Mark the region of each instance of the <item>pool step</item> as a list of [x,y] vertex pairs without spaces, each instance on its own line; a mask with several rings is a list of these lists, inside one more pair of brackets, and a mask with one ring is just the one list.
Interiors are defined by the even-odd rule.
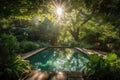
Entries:
[[80,72],[61,72],[47,71],[34,71],[26,78],[22,80],[84,80],[81,75]]

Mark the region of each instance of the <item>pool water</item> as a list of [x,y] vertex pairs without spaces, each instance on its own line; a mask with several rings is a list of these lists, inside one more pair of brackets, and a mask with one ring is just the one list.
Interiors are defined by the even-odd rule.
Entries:
[[80,71],[84,69],[86,69],[86,64],[88,61],[89,60],[86,54],[83,53],[74,48],[49,48],[41,52],[37,53],[36,54],[32,56],[27,58],[33,66],[33,70],[39,70],[54,71]]

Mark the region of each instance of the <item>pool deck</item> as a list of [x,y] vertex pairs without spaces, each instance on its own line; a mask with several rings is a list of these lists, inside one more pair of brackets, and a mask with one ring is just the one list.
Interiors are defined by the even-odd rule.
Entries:
[[69,71],[65,72],[66,71],[61,72],[47,71],[36,71],[38,70],[34,71],[27,76],[28,77],[21,79],[24,80],[84,80],[82,77],[80,72],[67,72]]
[[47,48],[40,48],[34,51],[28,52],[29,53],[19,54],[21,55],[23,59],[25,59],[37,53],[46,49]]
[[105,52],[94,50],[86,49],[82,49],[78,47],[75,47],[76,49],[86,54],[98,54],[100,56],[106,56],[107,54],[107,52]]

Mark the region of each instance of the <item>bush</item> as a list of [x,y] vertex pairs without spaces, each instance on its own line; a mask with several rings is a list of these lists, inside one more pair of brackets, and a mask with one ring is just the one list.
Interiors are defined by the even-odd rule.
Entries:
[[48,43],[43,42],[39,41],[36,42],[38,43],[40,47],[47,47],[51,45]]
[[30,31],[29,29],[20,27],[13,27],[12,26],[11,31],[14,35],[15,37],[16,35],[17,40],[20,42],[26,40],[27,40],[29,35],[28,35]]
[[19,56],[18,56],[15,54],[17,49],[18,49],[19,45],[17,41],[16,37],[14,37],[14,36],[10,34],[11,35],[5,34],[4,33],[1,37],[0,44],[1,42],[0,47],[0,52],[1,50],[0,55],[0,79],[5,80],[9,80],[7,79],[12,80],[18,80],[19,77],[24,73],[30,70],[31,68],[29,63],[24,60],[21,60],[23,59]]
[[18,52],[19,48],[19,43],[17,41],[16,37],[14,37],[11,33],[10,35],[4,34],[1,36],[0,44],[1,42],[0,47],[0,51],[3,55],[3,52],[6,57],[8,54],[12,54],[11,55],[17,52]]
[[24,41],[20,43],[20,48],[22,53],[23,51],[23,53],[31,51],[36,49],[39,48],[39,44],[36,43],[31,41]]
[[86,49],[89,49],[93,47],[93,46],[88,43],[81,41],[80,44],[80,46]]
[[86,79],[84,80],[120,80],[120,75],[119,77],[120,73],[120,58],[118,58],[116,54],[110,54],[105,57],[107,58],[104,58],[95,54],[91,55],[90,56],[90,60],[87,65]]
[[11,61],[7,61],[9,62],[5,64],[1,64],[0,62],[1,67],[0,68],[0,78],[3,80],[9,80],[7,79],[12,80],[18,80],[22,75],[26,75],[29,71],[30,73],[31,67],[31,66],[27,61],[23,60],[22,59],[20,56],[16,56],[12,57],[15,58]]

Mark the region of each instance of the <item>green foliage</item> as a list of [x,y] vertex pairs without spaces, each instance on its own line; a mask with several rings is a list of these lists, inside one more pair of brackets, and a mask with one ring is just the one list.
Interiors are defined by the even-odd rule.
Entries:
[[6,79],[13,80],[18,80],[19,78],[20,77],[26,75],[28,72],[29,74],[30,69],[31,71],[31,66],[27,61],[23,60],[22,59],[20,56],[14,56],[12,62],[11,60],[7,62],[4,64],[0,63],[1,67],[0,65],[0,78],[4,80],[8,80]]
[[18,49],[19,44],[18,44],[17,40],[12,34],[8,35],[9,34],[3,34],[1,37],[0,44],[1,42],[0,47],[0,78],[4,80],[8,80],[6,79],[13,80],[17,80],[22,74],[23,73],[30,70],[30,64],[27,62],[23,60],[22,59],[20,56],[16,56],[16,54],[15,54]]
[[117,59],[117,55],[113,54],[109,54],[106,59],[108,61],[115,61]]
[[[106,0],[94,0],[96,1],[92,0],[88,0],[90,1],[84,0],[86,4],[86,6],[90,8],[94,11],[101,13],[117,13],[118,10],[119,12],[120,5],[119,7],[119,3],[120,1],[118,0],[108,0],[110,1]],[[96,11],[96,9],[97,9],[97,10]]]
[[24,41],[20,42],[20,48],[22,53],[28,52],[36,49],[39,48],[39,44],[36,43],[31,41]]
[[92,45],[83,41],[82,41],[78,44],[80,44],[80,47],[82,47],[86,49],[89,49],[93,47]]
[[118,55],[114,54],[109,54],[105,57],[99,56],[97,54],[94,54],[89,56],[90,58],[90,60],[87,65],[86,80],[119,80],[120,79],[119,74],[120,76],[120,58],[116,56]]
[[1,56],[2,54],[4,57],[8,55],[9,54],[13,55],[13,54],[19,50],[19,43],[17,41],[16,37],[14,37],[11,33],[10,35],[5,34],[1,35],[1,37],[0,44],[1,42],[0,47]]
[[42,5],[43,1],[31,0],[19,0],[13,1],[5,0],[1,0],[0,3],[0,11],[1,9],[0,16],[1,14],[0,19],[3,18],[8,18],[12,16],[21,16],[28,15],[26,16],[33,14],[31,13],[35,13],[38,12],[36,11],[40,9],[37,7],[40,7]]
[[[118,25],[120,25],[119,23],[120,19],[119,21],[120,15],[116,15],[120,13],[119,8],[120,10],[120,5],[119,7],[120,3],[120,0],[88,0],[90,1],[86,0],[81,0],[85,2],[83,3],[86,8],[92,12],[92,14],[94,14],[95,19],[97,15],[98,18],[98,16],[101,17],[102,20],[106,23],[106,22],[110,22],[110,23],[118,28]],[[80,4],[79,2],[78,4]]]
[[[69,27],[70,29],[71,27],[71,34],[74,38],[76,36],[79,40],[81,42],[85,42],[93,46],[94,49],[97,49],[112,52],[117,53],[119,56],[120,48],[119,49],[120,41],[120,37],[119,39],[120,33],[120,29],[119,24],[120,26],[120,19],[119,21],[120,15],[116,15],[120,13],[119,8],[120,10],[120,5],[119,7],[120,1],[118,0],[86,0],[79,0],[73,1],[75,0],[69,0],[71,4],[72,7],[71,8],[73,11],[69,12],[69,14],[68,15],[72,13],[75,10],[78,12],[79,12],[80,15],[77,16],[77,20],[76,17],[71,17],[78,14],[76,13],[68,18],[69,19],[71,19],[72,21],[68,20],[71,21],[66,25],[70,25]],[[78,34],[77,29],[75,30],[73,29],[76,28],[79,27],[79,32]],[[84,24],[85,25],[81,25],[82,21]],[[77,33],[78,36],[79,34],[79,37],[75,35]],[[71,25],[69,24],[73,24]]]
[[115,29],[114,26],[113,26],[109,24],[105,24],[100,26],[96,25],[98,24],[92,21],[88,22],[88,23],[84,25],[85,26],[81,28],[81,35],[80,37],[82,42],[86,42],[88,44],[92,45],[92,48],[97,49],[104,51],[109,51],[114,52],[119,54],[119,49],[118,51],[120,42],[119,39],[119,34],[118,30]]
[[37,44],[39,44],[39,47],[47,47],[52,46],[50,44],[46,42],[46,43],[41,41],[37,41]]
[[16,36],[17,40],[20,42],[26,40],[27,40],[29,35],[28,35],[30,30],[26,29],[27,28],[18,27],[14,27],[11,29],[11,33],[15,34],[13,35]]
[[46,42],[52,44],[53,45],[57,42],[59,35],[60,30],[59,25],[56,24],[47,18],[45,18],[43,22],[40,23],[33,29],[34,33],[36,39],[37,37],[37,40],[41,40],[42,42]]
[[[112,52],[119,54],[120,50],[119,46],[120,44],[120,40],[119,35],[120,37],[119,21],[120,15],[116,15],[120,12],[119,10],[120,6],[119,7],[120,1],[118,0],[112,0],[108,1],[104,0],[77,0],[76,1],[72,0],[66,0],[65,2],[61,2],[61,4],[64,3],[67,5],[63,5],[65,9],[62,19],[59,21],[56,20],[56,15],[55,11],[51,9],[53,6],[52,2],[45,0],[28,0],[8,1],[9,0],[4,1],[2,0],[0,4],[0,10],[2,10],[0,14],[1,15],[0,19],[0,26],[5,27],[3,28],[10,27],[14,27],[14,28],[13,32],[8,29],[4,30],[0,28],[0,34],[12,32],[17,38],[17,40],[21,42],[22,41],[26,40],[33,41],[39,41],[51,44],[51,45],[76,46],[82,46],[85,48],[92,48]],[[44,43],[40,43],[40,45],[45,45]],[[25,18],[23,19],[19,18],[21,17]],[[69,8],[69,9],[66,8],[70,7]],[[60,23],[61,25],[58,24]]]

